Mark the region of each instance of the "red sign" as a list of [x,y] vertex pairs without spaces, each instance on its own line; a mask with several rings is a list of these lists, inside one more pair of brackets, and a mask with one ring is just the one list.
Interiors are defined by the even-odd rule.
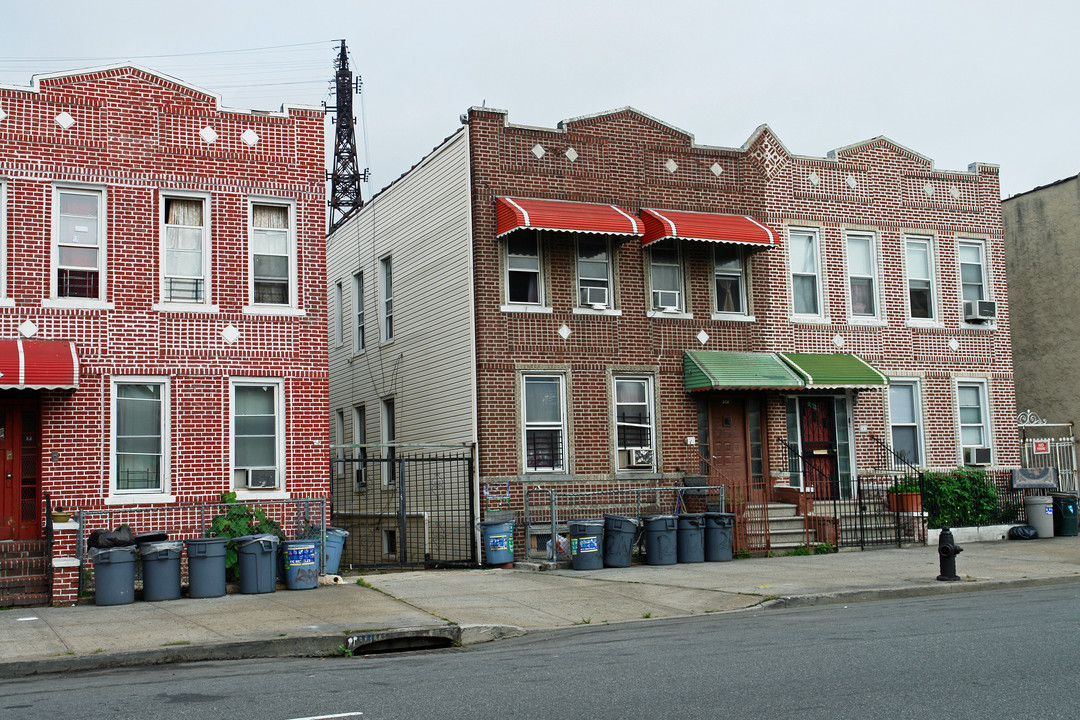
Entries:
[[1038,440],[1034,442],[1034,453],[1039,454],[1046,454],[1050,452],[1049,447],[1049,441],[1045,440]]

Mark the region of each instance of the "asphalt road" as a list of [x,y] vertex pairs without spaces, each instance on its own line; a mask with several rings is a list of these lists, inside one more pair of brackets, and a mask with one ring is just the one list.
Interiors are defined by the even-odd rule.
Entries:
[[787,610],[770,610],[605,626],[590,625],[467,648],[353,658],[241,661],[35,677],[0,682],[0,716],[6,720],[57,718],[200,718],[287,720],[318,717],[407,718],[686,718],[893,718],[1080,717],[1077,679],[1080,675],[1080,584]]

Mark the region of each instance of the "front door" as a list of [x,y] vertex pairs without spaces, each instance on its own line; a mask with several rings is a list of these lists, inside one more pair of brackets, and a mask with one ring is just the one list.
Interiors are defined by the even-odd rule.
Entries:
[[834,397],[799,397],[799,415],[802,453],[804,460],[804,486],[808,491],[812,488],[815,497],[823,499],[834,499],[840,496],[837,451],[836,422],[835,416]]
[[37,403],[32,401],[17,401],[13,402],[0,402],[0,540],[38,540],[41,534],[40,511],[39,462],[40,435],[39,430],[39,412]]
[[710,402],[709,411],[710,446],[711,455],[710,474],[722,477],[721,483],[727,485],[742,485],[747,482],[749,470],[746,425],[745,399],[736,397],[735,398],[714,399]]

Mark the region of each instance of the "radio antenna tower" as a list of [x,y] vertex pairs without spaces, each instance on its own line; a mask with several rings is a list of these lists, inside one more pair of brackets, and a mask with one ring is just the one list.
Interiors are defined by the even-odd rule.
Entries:
[[336,113],[336,125],[333,172],[328,175],[331,182],[329,231],[333,232],[364,205],[359,184],[368,180],[368,169],[360,172],[358,168],[352,96],[361,92],[362,80],[357,76],[354,85],[353,74],[349,67],[345,40],[340,40],[340,53],[335,61],[335,107],[325,107],[326,112]]

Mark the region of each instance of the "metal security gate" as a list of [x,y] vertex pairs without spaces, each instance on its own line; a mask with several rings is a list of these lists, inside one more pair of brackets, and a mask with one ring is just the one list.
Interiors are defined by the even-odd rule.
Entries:
[[342,567],[359,568],[422,566],[472,566],[478,564],[475,534],[473,455],[471,446],[455,446],[399,444],[332,446],[335,456],[330,461],[331,483],[331,526],[347,530],[341,561]]
[[1032,411],[1028,410],[1019,415],[1018,420],[1021,439],[1021,467],[1028,468],[1053,467],[1058,471],[1059,487],[1062,491],[1076,493],[1078,489],[1077,480],[1077,461],[1075,445],[1074,428],[1072,423],[1048,423]]

